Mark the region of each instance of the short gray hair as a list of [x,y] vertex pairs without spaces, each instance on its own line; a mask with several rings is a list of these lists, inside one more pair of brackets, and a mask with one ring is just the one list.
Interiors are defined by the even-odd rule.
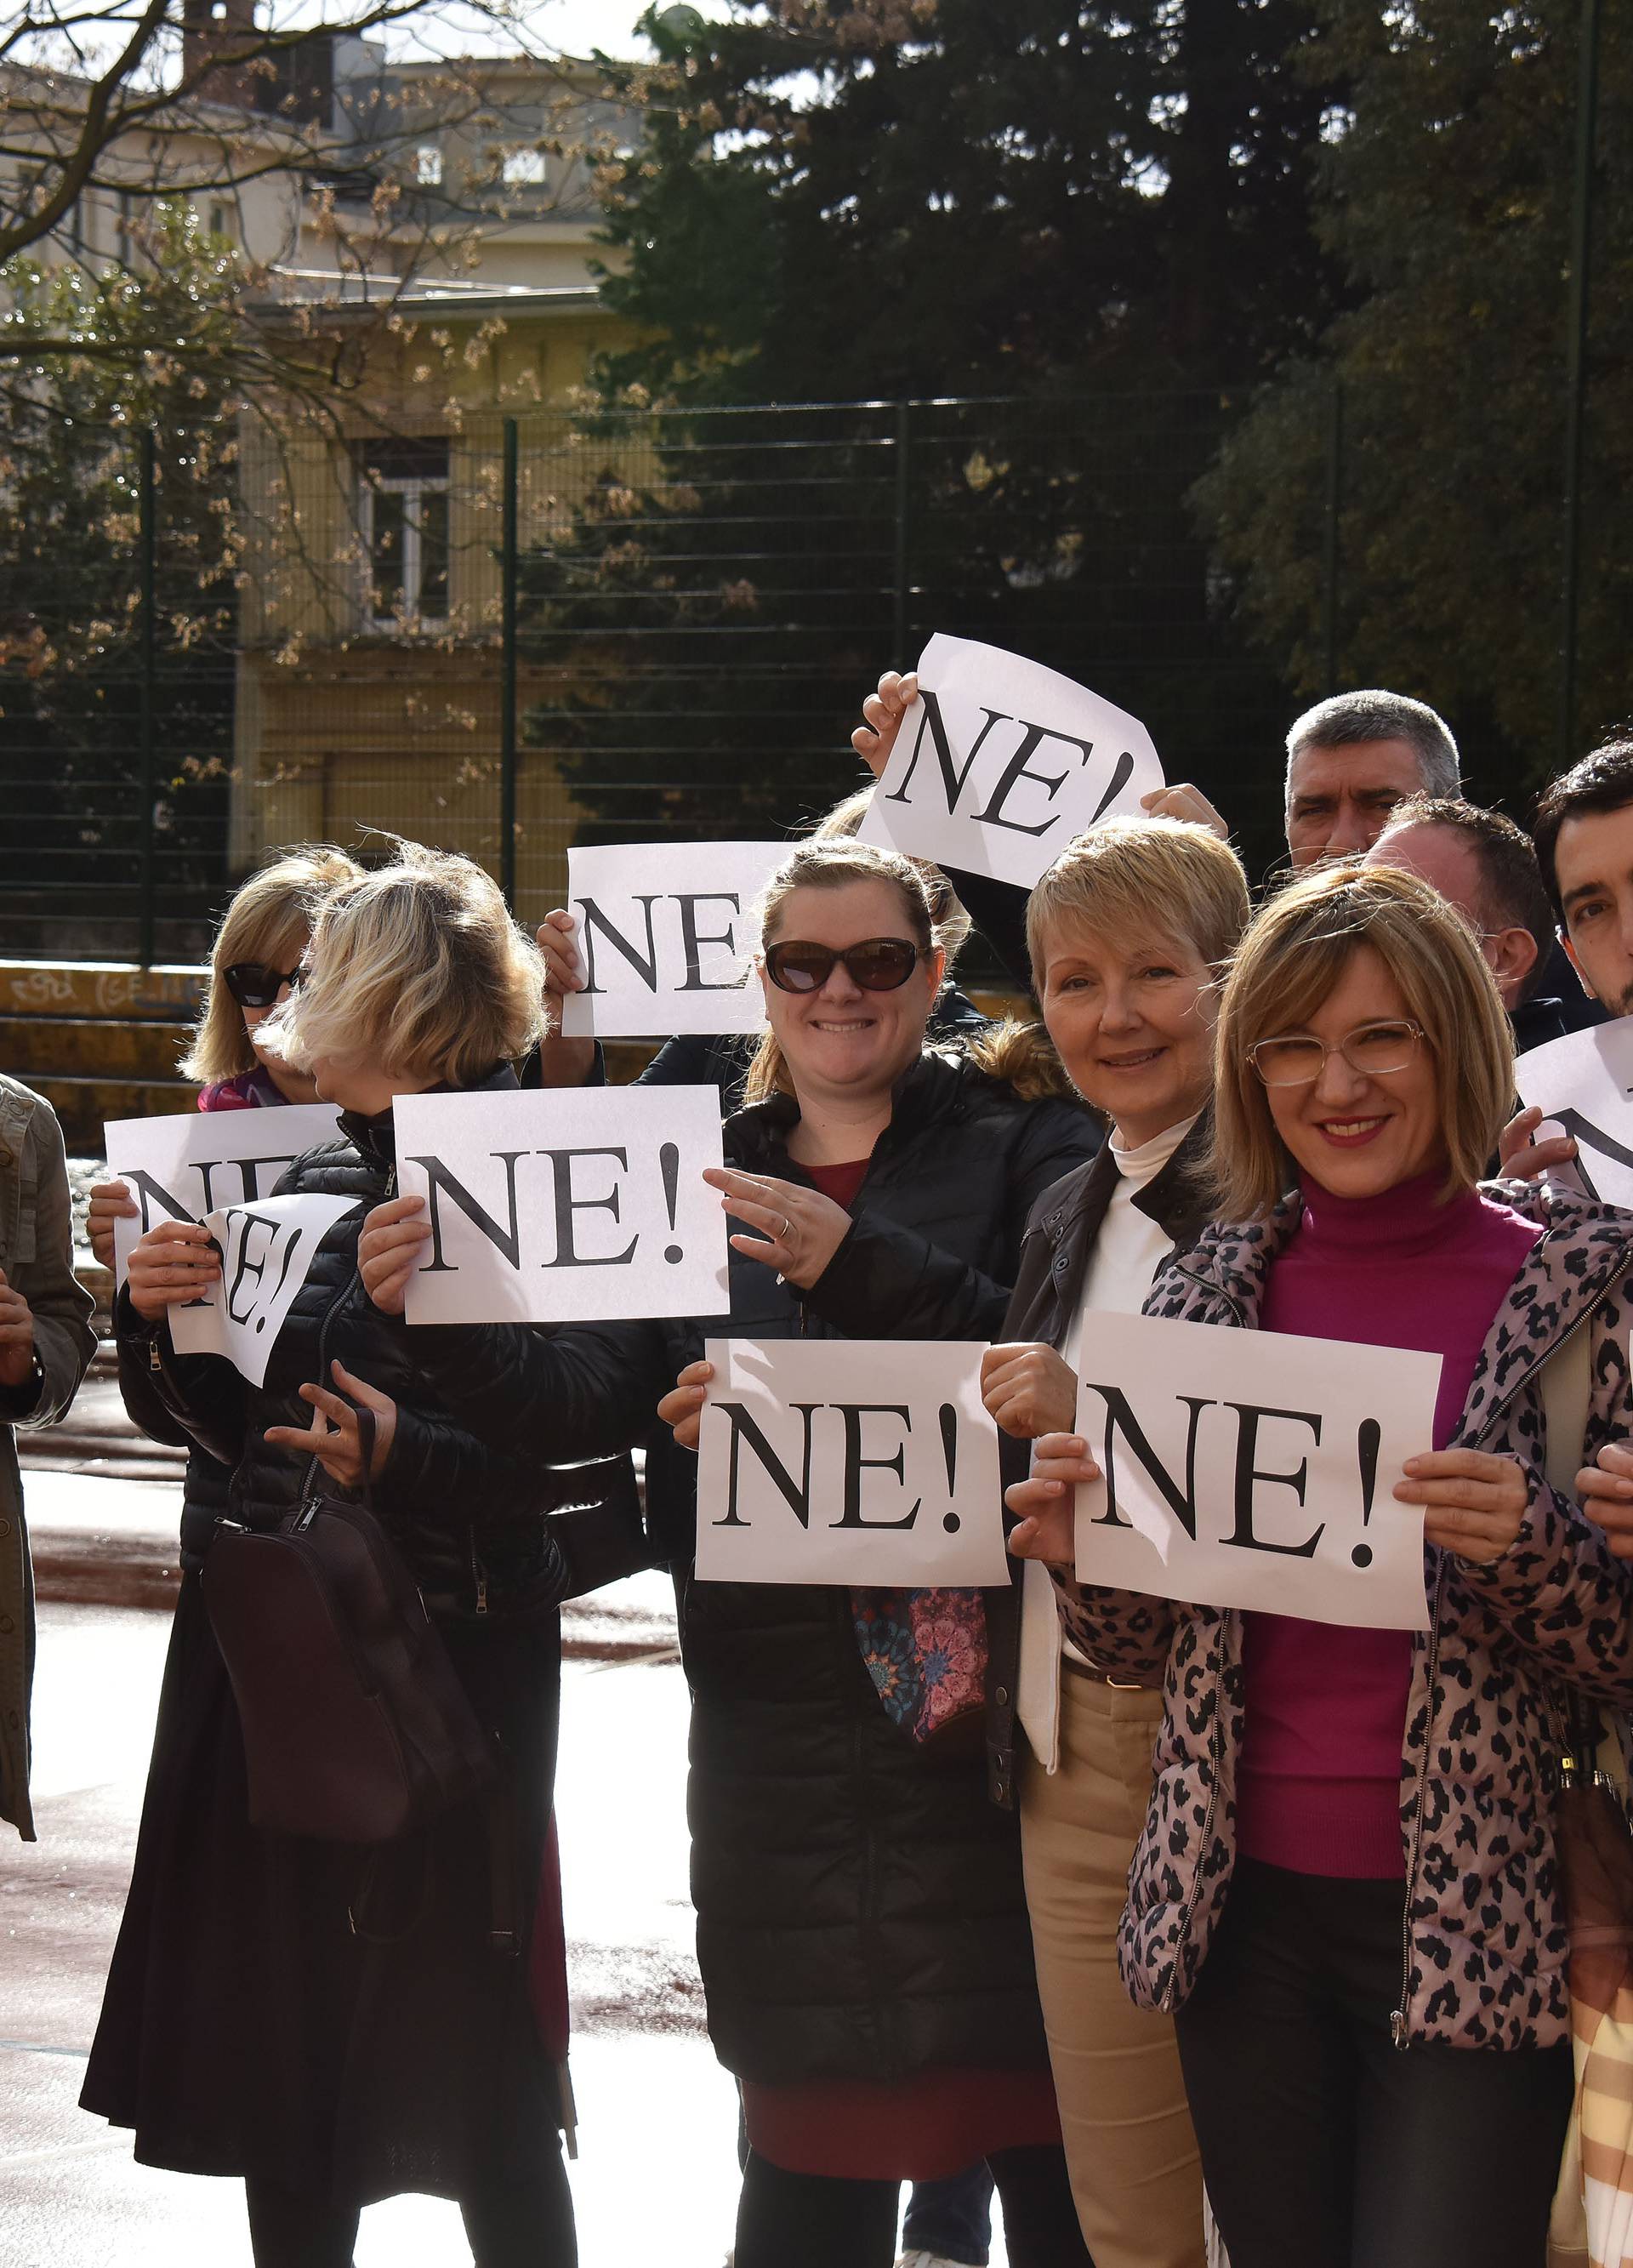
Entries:
[[1291,777],[1294,761],[1306,747],[1337,748],[1386,740],[1401,740],[1411,745],[1416,755],[1423,793],[1438,799],[1456,799],[1461,792],[1460,756],[1454,738],[1442,718],[1426,703],[1382,689],[1372,688],[1332,696],[1310,708],[1295,721],[1287,736],[1286,801],[1291,805]]

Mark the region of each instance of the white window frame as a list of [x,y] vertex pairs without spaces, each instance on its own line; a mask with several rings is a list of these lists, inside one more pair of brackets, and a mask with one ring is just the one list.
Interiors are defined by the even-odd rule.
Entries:
[[416,149],[414,175],[416,187],[426,188],[442,188],[444,174],[443,154],[439,144],[434,143],[421,144]]
[[500,158],[500,180],[502,188],[516,191],[541,190],[548,187],[548,168],[547,154],[536,147],[529,146],[505,150]]
[[[421,606],[423,565],[423,504],[429,496],[441,495],[446,513],[451,482],[445,475],[399,476],[376,475],[364,469],[361,475],[361,518],[364,550],[362,604],[364,615],[375,630],[398,632],[415,624],[442,624],[447,621],[452,592],[445,589],[443,611],[433,615],[423,611]],[[377,503],[386,494],[403,499],[401,579],[402,602],[401,613],[378,610],[374,556]],[[445,535],[445,581],[452,583],[452,548]]]

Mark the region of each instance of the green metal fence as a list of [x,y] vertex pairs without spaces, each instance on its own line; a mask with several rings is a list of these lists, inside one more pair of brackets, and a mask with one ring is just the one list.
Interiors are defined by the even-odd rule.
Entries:
[[[1209,552],[1195,491],[1240,417],[1247,396],[1217,392],[1119,397],[919,401],[661,413],[465,415],[456,429],[352,445],[306,436],[246,445],[229,480],[216,460],[202,480],[186,436],[95,436],[72,494],[46,513],[18,468],[0,502],[0,761],[10,822],[0,833],[0,946],[13,954],[158,961],[196,957],[234,880],[274,843],[323,836],[377,849],[382,829],[467,850],[489,865],[525,919],[559,902],[570,841],[749,835],[798,825],[850,791],[860,776],[847,741],[864,690],[939,630],[1012,647],[1085,682],[1147,721],[1172,777],[1194,777],[1228,811],[1262,863],[1279,839],[1281,737],[1298,696],[1245,635],[1234,584]],[[1345,550],[1346,455],[1387,426],[1335,395],[1320,407],[1300,473],[1310,602],[1303,692],[1339,684],[1372,568]]]

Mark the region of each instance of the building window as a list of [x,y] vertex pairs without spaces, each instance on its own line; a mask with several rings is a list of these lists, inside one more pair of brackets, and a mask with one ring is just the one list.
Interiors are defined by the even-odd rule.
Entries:
[[447,617],[449,599],[448,444],[442,438],[387,440],[365,444],[361,452],[361,519],[366,561],[366,610],[376,627],[400,627],[408,622],[440,622]]
[[209,210],[209,230],[211,234],[232,241],[236,240],[232,206],[223,202],[212,202]]
[[416,151],[415,177],[419,187],[439,188],[443,180],[443,158],[439,147],[435,144],[421,144]]
[[504,186],[512,188],[541,188],[546,183],[546,161],[544,152],[536,149],[523,149],[506,151],[503,156],[501,171]]

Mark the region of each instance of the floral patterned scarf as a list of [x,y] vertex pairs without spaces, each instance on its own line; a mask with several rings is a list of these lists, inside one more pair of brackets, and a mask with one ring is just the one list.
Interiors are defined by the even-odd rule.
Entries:
[[980,1590],[963,1588],[894,1589],[853,1588],[850,1594],[854,1624],[863,1659],[888,1716],[916,1742],[923,1744],[954,1719],[984,1707],[989,1643],[985,1603]]

